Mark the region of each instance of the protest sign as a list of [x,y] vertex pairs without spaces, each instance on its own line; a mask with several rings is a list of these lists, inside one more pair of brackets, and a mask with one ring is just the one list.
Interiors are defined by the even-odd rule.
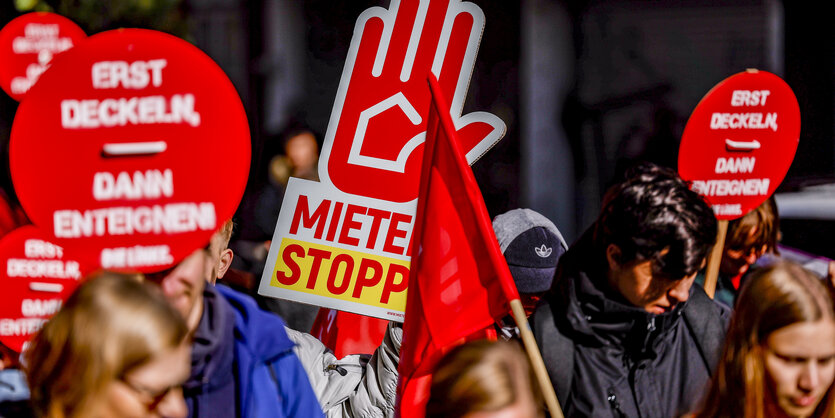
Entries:
[[17,111],[11,133],[10,164],[13,183],[23,207],[31,220],[86,265],[119,270],[156,271],[169,267],[208,242],[221,223],[233,215],[245,187],[250,163],[249,129],[241,101],[228,78],[210,58],[188,42],[160,32],[136,29],[121,29],[98,34],[65,53],[29,92]]
[[59,15],[45,12],[36,12],[23,15],[14,19],[0,30],[0,86],[3,90],[17,101],[21,101],[30,88],[50,65],[55,56],[71,48],[86,38],[86,34],[72,21]]
[[700,102],[689,119],[682,137],[678,161],[680,177],[692,182],[692,189],[706,198],[719,220],[731,220],[742,216],[762,203],[776,190],[791,165],[799,142],[800,126],[800,114],[797,100],[789,86],[775,74],[754,70],[737,74],[726,79],[713,88]]
[[790,87],[776,75],[764,71],[748,70],[725,79],[712,89],[699,103],[689,119],[681,140],[678,162],[680,176],[691,183],[691,189],[705,197],[719,220],[717,242],[708,260],[705,289],[712,298],[715,287],[728,221],[741,217],[761,204],[774,192],[785,176],[792,162],[798,145],[800,132],[800,114],[798,102]]
[[14,230],[0,241],[0,321],[0,342],[19,353],[24,345],[61,306],[78,285],[84,273],[79,262],[68,257],[62,248],[49,242],[41,231],[33,225],[27,225]]
[[321,183],[291,178],[287,190],[276,230],[284,231],[284,235],[273,239],[260,290],[269,289],[269,295],[320,306],[325,306],[402,322],[409,270],[408,233],[414,217],[407,205],[392,205],[388,202],[357,196],[348,196],[334,191]]
[[258,293],[396,321],[403,321],[410,254],[409,245],[415,215],[427,117],[431,96],[425,80],[430,72],[436,76],[444,96],[451,98],[449,111],[470,165],[492,147],[504,134],[505,124],[494,115],[480,111],[461,115],[484,24],[484,14],[475,4],[454,0],[393,0],[389,8],[374,7],[361,14],[357,21],[321,153],[318,170],[321,183],[294,179],[288,185]]

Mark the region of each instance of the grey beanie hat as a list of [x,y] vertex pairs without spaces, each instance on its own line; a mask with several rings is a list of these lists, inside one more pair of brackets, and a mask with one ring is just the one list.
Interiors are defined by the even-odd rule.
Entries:
[[553,223],[542,215],[530,209],[513,209],[503,214],[496,216],[492,224],[496,237],[507,262],[519,293],[538,293],[546,291],[550,288],[559,258],[568,248],[562,235]]

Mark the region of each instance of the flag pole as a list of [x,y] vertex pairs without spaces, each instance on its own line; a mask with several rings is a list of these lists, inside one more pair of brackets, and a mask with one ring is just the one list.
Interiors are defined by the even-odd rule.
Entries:
[[[494,234],[482,197],[479,194],[472,199],[482,202],[472,213],[479,224],[479,231],[489,236],[481,236],[486,244],[493,246],[489,252],[494,266],[504,266],[498,269],[499,281],[509,302],[514,319],[520,331],[523,342],[547,406],[553,418],[565,418],[548,375],[541,354],[538,349],[513,280]],[[429,73],[427,78],[438,118],[438,127],[448,134],[449,144],[452,148],[459,167],[467,167],[461,173],[471,172],[457,139],[455,127],[448,112],[439,109],[449,109],[444,100],[439,83],[433,74]],[[435,142],[430,139],[435,136],[429,134],[429,126],[427,126],[427,138],[424,153],[424,173],[428,173],[427,166],[435,154],[434,148]],[[421,192],[418,196],[425,196],[425,187],[429,180],[429,176],[421,179]],[[474,176],[466,177],[478,191]],[[416,217],[415,230],[419,230],[417,226],[423,216]],[[430,120],[427,125],[431,124],[432,105],[430,105]],[[419,215],[422,207],[419,199]]]
[[563,418],[564,416],[552,384],[549,377],[541,354],[537,346],[520,299],[512,299],[510,303],[512,314],[521,335],[522,341],[532,365],[535,374],[547,406],[553,418]]
[[718,229],[716,242],[708,258],[705,276],[704,289],[706,293],[710,298],[714,298],[715,290],[718,277],[719,269],[723,253],[724,244],[726,237],[728,226],[728,220],[719,220],[717,223]]

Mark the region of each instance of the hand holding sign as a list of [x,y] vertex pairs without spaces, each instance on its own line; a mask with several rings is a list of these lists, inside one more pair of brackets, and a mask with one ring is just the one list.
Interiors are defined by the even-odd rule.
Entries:
[[483,11],[471,3],[457,1],[393,0],[389,10],[377,7],[368,9],[358,20],[334,106],[320,161],[320,178],[346,193],[394,202],[409,202],[417,198],[420,166],[430,95],[424,80],[429,71],[436,75],[446,97],[453,98],[450,111],[470,163],[477,159],[502,137],[505,123],[492,114],[476,112],[460,116],[484,23]]

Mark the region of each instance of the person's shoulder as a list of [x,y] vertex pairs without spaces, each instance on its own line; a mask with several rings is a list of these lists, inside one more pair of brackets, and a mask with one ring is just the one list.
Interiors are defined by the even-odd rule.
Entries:
[[730,306],[724,303],[717,301],[713,301],[719,310],[719,315],[721,320],[723,324],[727,330],[733,310]]
[[223,296],[225,300],[226,300],[234,306],[236,310],[260,310],[260,308],[251,296],[236,290],[224,284],[219,283],[214,285],[214,289]]
[[308,354],[316,356],[319,356],[330,351],[322,342],[311,334],[302,332],[285,326],[285,331],[290,339],[295,345],[295,353],[301,358],[303,354]]
[[694,280],[694,285],[698,285],[703,288],[704,287],[705,279],[705,272],[702,270],[697,273]]
[[716,316],[725,322],[729,319],[731,312],[731,308],[727,305],[715,299],[710,298],[702,286],[693,286],[691,292],[690,299],[687,305],[691,308],[686,308],[688,313],[696,313],[713,316]]
[[564,301],[554,300],[554,298],[544,298],[529,318],[529,322],[533,333],[538,342],[550,341],[549,345],[555,341],[571,341],[570,333],[566,333],[564,325],[560,319],[565,317],[565,313],[561,309]]
[[274,313],[261,309],[252,297],[223,285],[216,285],[215,288],[231,306],[235,314],[235,336],[238,342],[263,355],[270,356],[292,349],[294,344],[286,332],[286,325],[283,319]]

